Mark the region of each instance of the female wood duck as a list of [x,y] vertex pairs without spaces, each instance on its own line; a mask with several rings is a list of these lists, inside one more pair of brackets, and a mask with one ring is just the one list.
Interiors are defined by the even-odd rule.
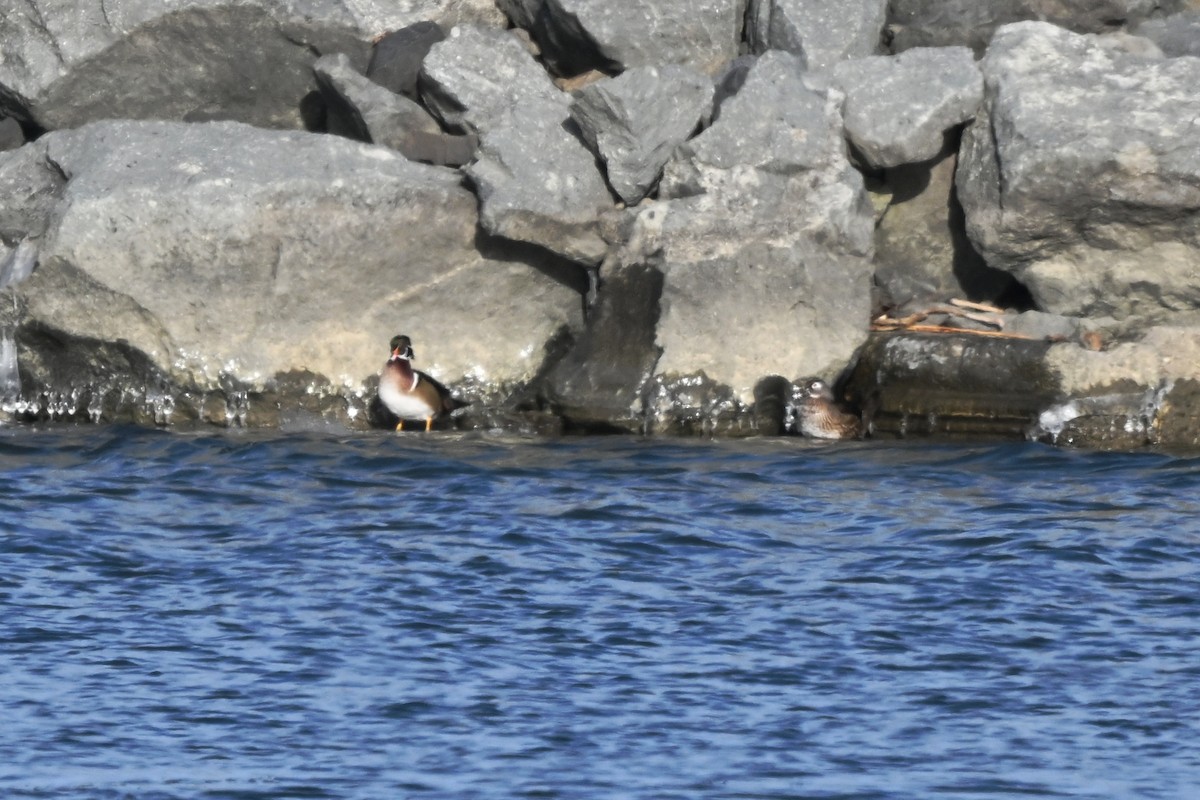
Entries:
[[804,436],[823,439],[835,439],[858,438],[863,430],[858,416],[843,410],[838,406],[831,389],[823,380],[810,377],[793,386],[792,398],[789,404],[788,427]]
[[399,419],[396,430],[403,430],[404,420],[424,419],[426,432],[431,429],[434,419],[470,404],[452,397],[448,389],[427,374],[413,369],[411,362],[415,357],[410,338],[404,335],[396,335],[390,342],[391,355],[385,365],[379,382],[378,395],[383,405]]

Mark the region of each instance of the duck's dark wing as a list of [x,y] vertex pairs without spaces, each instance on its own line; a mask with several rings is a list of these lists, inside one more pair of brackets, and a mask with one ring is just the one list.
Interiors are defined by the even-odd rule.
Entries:
[[459,399],[452,396],[449,389],[435,379],[423,372],[416,371],[422,381],[426,381],[436,389],[442,401],[442,412],[448,413],[471,404],[470,402]]

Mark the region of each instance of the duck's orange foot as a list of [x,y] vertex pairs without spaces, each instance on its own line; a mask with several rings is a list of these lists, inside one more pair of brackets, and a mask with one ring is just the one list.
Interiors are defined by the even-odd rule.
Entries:
[[426,417],[426,424],[425,428],[426,432],[430,431],[432,427],[433,417]]

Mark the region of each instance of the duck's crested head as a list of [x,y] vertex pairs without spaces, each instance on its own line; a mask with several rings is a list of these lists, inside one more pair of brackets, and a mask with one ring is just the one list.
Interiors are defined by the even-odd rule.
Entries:
[[834,399],[832,390],[828,384],[823,380],[818,378],[806,378],[799,382],[801,396],[805,398],[820,399],[831,401]]
[[819,378],[813,378],[804,388],[804,393],[810,397],[818,397],[832,401],[833,397],[833,390],[829,388],[829,384]]
[[391,339],[390,346],[391,355],[394,357],[404,358],[410,360],[415,359],[415,354],[412,348],[410,336],[402,335],[396,335]]

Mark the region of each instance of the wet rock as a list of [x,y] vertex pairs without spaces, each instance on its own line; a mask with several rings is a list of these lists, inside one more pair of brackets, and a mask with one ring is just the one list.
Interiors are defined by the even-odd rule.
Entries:
[[960,125],[973,119],[983,99],[983,78],[969,49],[959,48],[916,48],[897,55],[862,58],[841,63],[832,68],[832,81],[846,96],[843,112],[846,134],[860,155],[870,167],[883,168],[928,161],[938,156],[945,147],[947,134]]
[[773,49],[784,50],[799,56],[807,69],[815,70],[829,67],[840,61],[874,55],[879,52],[888,4],[885,0],[750,0],[747,15],[747,37],[754,51],[759,53]]
[[[387,150],[324,135],[266,131],[232,123],[191,124],[96,123],[76,131],[51,133],[37,142],[46,160],[65,176],[33,276],[15,288],[23,312],[17,334],[23,374],[57,391],[152,385],[174,392],[175,414],[183,414],[185,390],[200,399],[187,405],[197,414],[213,407],[206,395],[218,391],[226,403],[242,392],[257,415],[297,399],[280,393],[278,375],[306,369],[342,390],[345,413],[364,409],[362,388],[386,360],[388,338],[401,331],[414,337],[423,369],[453,385],[472,384],[480,394],[507,392],[539,370],[547,341],[580,323],[580,294],[532,264],[484,257],[477,248],[475,201],[453,170],[415,164]],[[61,358],[78,352],[92,365],[82,373]],[[132,369],[141,383],[107,378]],[[106,360],[123,357],[119,370]]]
[[365,77],[393,93],[403,95],[415,100],[419,99],[418,84],[421,65],[432,46],[445,38],[445,32],[436,22],[422,21],[385,35],[374,44]]
[[647,265],[633,265],[623,268],[615,263],[602,270],[604,281],[588,317],[585,332],[569,354],[552,368],[541,385],[542,402],[564,418],[571,429],[593,432],[643,432],[645,424],[645,397],[660,351],[655,342],[655,330],[659,314],[658,304],[662,291],[662,274]]
[[1131,448],[1149,445],[1195,446],[1200,425],[1200,400],[1193,368],[1200,356],[1200,327],[1155,327],[1136,340],[1119,343],[1102,350],[1091,350],[1074,341],[1057,342],[949,334],[873,333],[849,379],[846,391],[864,411],[864,419],[875,436],[945,435],[1031,438],[1058,444],[1105,448]]
[[869,338],[847,382],[846,391],[853,404],[863,409],[864,425],[872,436],[954,435],[1024,438],[1040,413],[1059,398],[1058,386],[1044,356],[1051,345],[1043,341],[988,338],[973,335],[876,333]]
[[439,124],[425,109],[413,100],[385,89],[354,70],[345,54],[321,57],[314,63],[314,70],[328,109],[327,124],[329,132],[369,143],[379,144],[398,151],[411,160],[438,165],[460,166],[473,158],[479,138],[472,134],[458,136],[443,133]]
[[606,163],[609,184],[625,203],[632,205],[645,197],[657,182],[662,169],[676,147],[694,133],[702,118],[711,113],[714,86],[709,78],[687,67],[667,65],[660,67],[636,67],[613,79],[591,84],[579,91],[571,105],[571,116],[579,126],[584,138]]
[[540,7],[532,30],[547,60],[559,75],[575,75],[593,69],[614,73],[635,67],[666,64],[685,64],[711,75],[737,55],[744,7],[742,0],[656,0],[650,3],[633,0],[545,0]]
[[445,123],[480,133],[481,139],[475,162],[466,169],[480,199],[480,221],[490,234],[538,245],[574,261],[595,266],[602,260],[608,247],[597,232],[599,215],[613,206],[613,199],[590,151],[569,129],[569,96],[561,92],[513,35],[461,25],[444,41],[434,46],[425,62],[422,82],[427,97]]
[[1200,8],[1178,13],[1169,17],[1147,20],[1132,30],[1138,36],[1148,38],[1158,46],[1163,54],[1169,57],[1191,56],[1200,58]]
[[663,350],[655,371],[666,384],[702,373],[705,380],[729,387],[738,403],[750,404],[757,381],[768,375],[829,374],[841,370],[864,339],[868,312],[872,214],[859,174],[849,166],[841,133],[840,94],[817,93],[805,87],[797,57],[775,50],[758,59],[740,92],[725,102],[720,117],[699,136],[679,147],[664,172],[659,202],[640,206],[628,243],[619,251],[622,264],[647,264],[663,274],[661,309],[656,342]]
[[966,45],[980,54],[986,48],[995,30],[1005,24],[1022,21],[1042,20],[1080,33],[1098,33],[1131,27],[1152,16],[1180,10],[1188,6],[1188,0],[890,0],[888,17],[888,30],[893,50],[897,52],[920,46]]
[[1013,273],[1029,289],[1039,309],[1072,316],[1109,316],[1151,321],[1200,307],[1194,266],[1200,256],[1200,132],[1190,121],[1200,115],[1200,59],[1144,59],[1105,48],[1093,37],[1077,35],[1043,23],[1021,23],[1000,29],[982,64],[987,86],[984,108],[964,135],[957,185],[971,239],[990,265]]
[[1053,443],[1092,447],[1124,448],[1155,445],[1195,447],[1199,442],[1200,401],[1194,367],[1200,360],[1200,327],[1161,326],[1152,328],[1136,340],[1118,343],[1107,349],[1095,351],[1064,344],[1054,346],[1047,354],[1047,363],[1059,382],[1060,398],[1041,413],[1032,435]]

